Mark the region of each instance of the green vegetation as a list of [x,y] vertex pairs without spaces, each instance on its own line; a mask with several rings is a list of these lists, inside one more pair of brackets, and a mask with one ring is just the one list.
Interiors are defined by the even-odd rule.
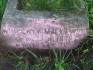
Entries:
[[90,25],[91,29],[93,29],[93,0],[86,0],[86,1],[88,5],[88,13]]
[[47,11],[45,10],[51,11],[60,10],[64,11],[65,10],[71,10],[69,11],[73,10],[78,9],[80,10],[82,6],[81,1],[79,0],[19,0],[17,9],[22,10],[40,10]]
[[[12,62],[12,65],[13,65],[14,70],[93,70],[93,46],[92,43],[93,43],[93,0],[84,0],[85,2],[84,1],[86,8],[88,8],[89,24],[90,24],[90,28],[92,29],[90,30],[90,37],[87,40],[80,45],[81,46],[75,49],[72,50],[59,50],[59,49],[54,49],[49,52],[47,52],[47,55],[43,55],[38,53],[38,52],[34,52],[31,50],[26,49],[22,51],[21,52],[15,53],[10,51],[10,50],[9,53],[7,54],[7,57],[9,57]],[[48,3],[48,0],[46,1],[46,0],[41,0],[41,3],[40,0],[36,0],[36,2],[34,3],[34,0],[25,0],[23,1],[23,0],[20,0],[18,4],[18,7],[17,8],[19,9],[22,10],[22,9],[25,9],[25,10],[33,10],[34,8],[35,10],[46,10],[47,9],[47,10],[67,10],[68,9],[68,10],[71,9],[71,10],[75,8],[80,9],[80,5],[82,6],[82,4],[73,5],[73,3],[72,0],[49,0],[49,3]],[[3,15],[4,7],[5,7],[5,3],[6,1],[5,0],[0,0],[0,20],[1,20],[1,17]],[[77,0],[77,3],[81,0]],[[64,1],[66,2],[63,4]],[[53,1],[53,2],[50,2],[50,1]],[[32,2],[33,2],[33,5],[32,5]],[[67,4],[69,2],[70,4]],[[64,4],[67,4],[67,5],[64,5]],[[35,7],[34,5],[36,5]],[[76,0],[73,0],[76,1]],[[19,3],[21,3],[19,4]],[[39,3],[37,4],[37,3]],[[50,4],[50,3],[52,3]],[[44,5],[42,6],[42,5]],[[62,2],[62,3],[61,3]],[[66,3],[67,2],[67,3]],[[75,2],[74,2],[75,3]],[[0,55],[1,56],[1,55]]]
[[6,1],[7,0],[0,0],[0,22],[3,14],[3,12],[5,7]]

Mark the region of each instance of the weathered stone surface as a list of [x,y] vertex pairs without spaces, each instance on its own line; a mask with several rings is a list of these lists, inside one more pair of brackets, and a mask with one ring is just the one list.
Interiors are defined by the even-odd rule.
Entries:
[[82,40],[88,36],[89,25],[88,24],[88,19],[86,15],[86,14],[79,16],[75,15],[70,12],[58,12],[40,11],[21,11],[16,9],[17,1],[18,0],[8,0],[7,6],[4,14],[2,23],[1,28],[1,37],[5,43],[4,45],[7,46],[14,48],[28,48],[45,49],[54,48],[69,49],[77,47]]

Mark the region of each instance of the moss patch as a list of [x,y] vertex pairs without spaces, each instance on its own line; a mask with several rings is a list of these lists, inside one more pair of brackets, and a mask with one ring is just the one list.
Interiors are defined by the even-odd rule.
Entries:
[[42,11],[40,10],[46,11],[46,10],[50,11],[59,10],[74,10],[75,9],[74,2],[75,4],[74,0],[19,0],[18,3],[17,9],[22,10],[38,10]]

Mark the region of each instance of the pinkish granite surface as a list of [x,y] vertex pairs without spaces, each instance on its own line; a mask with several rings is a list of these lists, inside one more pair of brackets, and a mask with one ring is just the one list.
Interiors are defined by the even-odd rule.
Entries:
[[[44,49],[54,48],[69,49],[77,47],[82,40],[88,36],[88,30],[87,28],[83,26],[79,26],[71,24],[58,24],[61,23],[65,23],[61,21],[66,20],[63,18],[46,18],[48,19],[42,18],[27,18],[24,20],[22,21],[25,21],[23,24],[21,20],[21,23],[16,19],[18,21],[13,24],[10,20],[10,22],[10,24],[8,20],[8,22],[4,22],[1,27],[1,34],[3,38],[6,42],[6,45],[11,47],[14,48],[29,48]],[[12,18],[11,20],[14,21]],[[66,23],[68,23],[67,21]]]
[[[66,12],[58,11],[26,11],[18,10],[16,9],[18,0],[7,0],[7,3],[5,11],[3,17],[1,26],[0,39],[0,43],[5,46],[11,48],[9,47],[17,49],[20,48],[29,48],[44,49],[55,48],[66,49],[70,49],[78,47],[78,46],[83,40],[84,39],[88,36],[89,29],[89,25],[88,20],[87,13],[85,13],[81,15],[76,15],[72,12],[64,11]],[[79,13],[80,13],[80,11],[76,11]],[[83,8],[80,9],[84,9],[84,6]]]

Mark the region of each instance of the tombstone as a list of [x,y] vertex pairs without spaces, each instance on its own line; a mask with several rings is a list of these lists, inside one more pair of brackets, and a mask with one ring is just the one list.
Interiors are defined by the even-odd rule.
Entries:
[[9,48],[21,49],[26,48],[43,49],[51,49],[55,48],[66,49],[72,49],[78,47],[78,46],[89,34],[89,24],[87,14],[86,12],[82,13],[85,9],[84,5],[83,5],[78,9],[80,10],[75,12],[77,13],[73,13],[72,11],[40,11],[36,10],[38,11],[33,10],[29,11],[25,10],[18,10],[17,8],[18,0],[7,0],[7,3],[5,11],[3,17],[1,27],[1,32],[0,36],[2,43],[3,46],[7,46]]

